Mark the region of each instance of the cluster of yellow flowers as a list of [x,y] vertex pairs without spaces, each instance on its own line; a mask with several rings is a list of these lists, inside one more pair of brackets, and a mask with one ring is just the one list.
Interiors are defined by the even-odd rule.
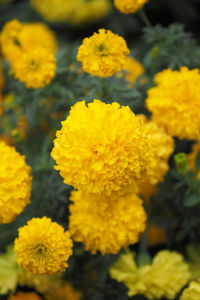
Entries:
[[11,69],[17,79],[24,83],[29,88],[37,88],[42,87],[51,82],[55,75],[56,64],[55,55],[57,48],[57,42],[53,32],[44,24],[40,23],[22,23],[17,20],[13,20],[6,23],[0,35],[0,41],[3,57],[9,61],[11,65]]
[[185,289],[182,294],[180,298],[180,300],[199,300],[200,298],[200,281],[196,281],[198,282],[191,282],[188,288]]
[[110,273],[112,278],[116,279],[117,281],[122,282],[127,286],[128,290],[128,295],[133,296],[139,294],[146,296],[149,299],[161,299],[164,297],[168,299],[174,299],[181,290],[188,282],[191,275],[189,271],[189,267],[180,254],[176,252],[171,252],[167,250],[163,250],[158,253],[154,258],[151,264],[147,264],[137,268],[134,258],[133,254],[129,252],[120,256],[119,260],[110,268]]
[[137,116],[127,107],[120,107],[119,103],[106,104],[98,100],[93,101],[86,106],[84,101],[76,103],[71,109],[70,114],[66,120],[62,122],[62,129],[57,132],[52,155],[57,164],[55,168],[59,171],[65,182],[80,190],[72,192],[71,199],[73,203],[70,207],[71,216],[69,225],[72,236],[75,241],[84,242],[86,250],[90,250],[94,253],[99,250],[102,254],[111,253],[117,253],[121,248],[137,242],[140,234],[145,228],[146,217],[139,198],[136,194],[143,191],[147,182],[153,185],[161,181],[168,169],[167,161],[173,150],[174,146],[172,138],[165,133],[164,129],[160,128],[153,122],[149,121],[143,116]]
[[79,0],[42,0],[44,1],[36,0],[31,0],[32,7],[48,21],[53,22],[67,22],[73,24],[81,24],[81,23],[100,19],[109,14],[112,6],[110,0],[95,0],[91,1]]

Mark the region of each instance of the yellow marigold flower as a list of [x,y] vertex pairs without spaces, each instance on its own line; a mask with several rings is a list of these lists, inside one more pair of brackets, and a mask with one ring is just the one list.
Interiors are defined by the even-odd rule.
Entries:
[[[198,154],[200,150],[200,142],[199,142],[194,145],[193,146],[192,152],[191,153],[187,155],[187,159],[190,167],[192,171],[197,172],[195,164],[196,164],[196,159]],[[199,170],[197,175],[198,177],[199,179],[200,177],[200,170]]]
[[134,13],[141,8],[149,1],[147,0],[114,0],[114,4],[115,6],[120,12],[128,14],[130,13]]
[[17,256],[17,261],[20,266],[26,270],[35,274],[54,274],[60,271],[62,271],[68,266],[67,261],[72,253],[72,241],[70,237],[69,232],[65,232],[63,227],[56,223],[51,221],[52,220],[48,218],[45,217],[41,218],[34,218],[27,223],[24,227],[19,228],[19,237],[15,241],[15,249]]
[[90,103],[86,106],[84,101],[76,103],[71,109],[70,114],[65,121],[62,122],[62,129],[57,132],[54,142],[54,147],[51,154],[57,165],[55,168],[60,171],[61,176],[64,178],[64,182],[86,192],[99,193],[104,192],[108,194],[112,191],[120,190],[122,186],[129,185],[133,185],[136,191],[138,186],[145,178],[146,174],[155,162],[152,158],[152,150],[142,121],[137,118],[128,106],[121,106],[115,102],[111,104],[106,104],[98,100],[94,100],[94,102]]
[[64,284],[57,288],[53,291],[51,293],[47,293],[45,296],[45,299],[48,300],[80,300],[81,298],[81,294],[80,292],[75,290],[69,283],[64,283]]
[[0,41],[2,53],[5,59],[11,60],[15,58],[17,58],[20,53],[20,48],[19,50],[18,42],[17,38],[19,33],[22,28],[23,25],[18,20],[14,19],[14,20],[7,22],[3,28],[3,29],[0,35]]
[[84,39],[81,46],[79,47],[77,56],[77,60],[81,62],[84,71],[94,76],[98,76],[103,78],[111,76],[115,73],[121,70],[125,62],[126,57],[129,53],[129,50],[124,39],[116,34],[112,33],[110,30],[100,29],[99,28],[98,33],[94,33],[91,37]]
[[64,22],[69,20],[67,19],[71,19],[74,9],[77,8],[77,2],[79,1],[71,0],[41,0],[43,1],[37,0],[31,0],[31,4],[33,8],[47,20],[51,22]]
[[42,300],[42,298],[35,293],[33,292],[29,292],[25,293],[23,292],[19,292],[15,295],[11,295],[8,299],[9,300]]
[[156,75],[155,80],[157,86],[152,88],[148,91],[148,96],[146,102],[147,108],[152,112],[153,120],[165,128],[170,135],[175,136],[181,139],[187,139],[191,140],[195,139],[199,140],[200,132],[200,121],[199,117],[200,111],[200,75],[198,69],[189,70],[187,67],[182,67],[179,72],[168,69],[161,72]]
[[141,63],[139,62],[131,56],[128,56],[125,61],[125,63],[123,67],[123,71],[124,69],[127,73],[125,77],[125,79],[131,83],[135,83],[138,77],[144,74],[145,70]]
[[73,12],[67,21],[73,24],[80,24],[84,22],[87,22],[100,19],[107,15],[110,12],[112,5],[110,0],[95,0],[89,1],[81,0],[75,1],[77,4],[75,8],[74,8]]
[[30,202],[30,198],[31,186],[32,178],[30,174],[32,169],[28,166],[27,166],[25,161],[25,157],[16,152],[15,148],[7,145],[2,141],[0,141],[0,223],[9,223],[13,221],[24,209],[26,205]]
[[3,28],[0,37],[0,42],[2,50],[3,56],[11,62],[17,60],[23,50],[32,49],[36,47],[41,47],[46,48],[50,51],[54,53],[57,51],[57,42],[54,34],[45,24],[39,23],[22,23],[15,19],[14,20],[7,22]]
[[194,281],[190,283],[189,287],[184,290],[180,298],[180,300],[199,300],[200,298],[200,282],[194,282]]
[[157,245],[162,244],[165,242],[166,238],[166,231],[164,229],[158,228],[155,224],[151,224],[148,232],[148,237],[147,242],[149,247]]
[[112,278],[122,282],[127,286],[128,290],[128,295],[131,297],[135,295],[139,294],[143,295],[149,299],[162,299],[163,297],[167,299],[174,299],[181,290],[188,282],[190,278],[189,266],[185,263],[183,258],[180,254],[175,252],[171,252],[167,250],[163,250],[156,255],[153,260],[152,265],[145,265],[139,268],[136,267],[132,253],[128,253],[121,256],[117,262],[111,267],[110,271]]
[[53,53],[45,48],[37,47],[23,52],[18,59],[14,61],[12,65],[12,69],[16,78],[25,84],[27,88],[34,88],[36,89],[44,86],[50,83],[55,76],[56,65],[56,61]]
[[72,191],[70,200],[74,202],[70,207],[69,227],[73,239],[78,242],[83,242],[86,250],[90,250],[94,255],[98,250],[103,254],[111,253],[112,254],[118,253],[122,247],[126,247],[137,242],[140,234],[145,230],[146,224],[146,215],[142,205],[142,200],[134,193],[128,190],[117,192],[112,192],[109,196],[84,193],[80,191]]
[[58,49],[57,41],[54,32],[51,30],[49,28],[46,24],[40,23],[25,23],[19,33],[18,37],[18,41],[22,49],[28,49],[40,46],[41,47],[46,48],[50,51],[54,53],[56,53]]

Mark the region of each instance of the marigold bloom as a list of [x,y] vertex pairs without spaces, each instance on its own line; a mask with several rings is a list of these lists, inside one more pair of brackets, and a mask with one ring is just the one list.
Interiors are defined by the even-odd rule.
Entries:
[[167,299],[174,299],[184,286],[189,282],[190,276],[189,268],[188,264],[184,262],[182,255],[176,252],[171,252],[167,250],[163,250],[158,253],[154,258],[151,265],[145,265],[139,268],[137,268],[133,255],[129,252],[121,256],[117,262],[111,267],[110,271],[111,277],[118,281],[122,282],[127,286],[128,290],[128,295],[131,297],[135,295],[139,294],[143,295],[149,299],[162,299],[163,297]]
[[81,298],[81,294],[80,292],[75,290],[70,283],[64,283],[64,284],[57,288],[53,291],[51,293],[47,293],[45,296],[45,299],[48,300],[80,300]]
[[27,50],[25,49],[30,49],[36,47],[42,47],[47,49],[53,53],[55,54],[57,52],[58,48],[57,41],[54,33],[46,24],[40,23],[24,23],[22,28],[18,36],[18,41],[22,49]]
[[199,140],[200,132],[200,78],[199,70],[197,69],[190,70],[186,67],[182,67],[180,71],[164,70],[156,75],[155,80],[158,86],[151,88],[148,92],[148,96],[146,102],[147,107],[152,113],[153,120],[165,128],[170,135],[175,136],[181,139],[187,139],[191,140],[195,139]]
[[200,282],[191,282],[188,288],[184,289],[184,290],[180,298],[180,300],[199,300],[200,298]]
[[46,48],[50,51],[54,53],[57,51],[57,42],[54,34],[45,24],[41,23],[22,23],[15,19],[6,23],[1,33],[0,38],[0,42],[4,58],[10,61],[17,60],[23,50],[32,49],[36,47],[41,47]]
[[78,242],[83,242],[86,250],[90,250],[94,255],[98,250],[103,254],[114,254],[119,252],[122,247],[126,247],[131,244],[138,242],[139,236],[145,229],[146,225],[146,215],[142,205],[142,200],[134,193],[128,190],[117,192],[112,192],[109,196],[84,193],[80,191],[72,191],[70,200],[74,202],[70,207],[69,227],[73,239]]
[[16,78],[25,84],[27,88],[34,88],[36,89],[44,86],[50,83],[55,76],[56,65],[56,61],[53,53],[45,48],[37,47],[23,52],[18,59],[14,61],[12,65],[12,69]]
[[8,299],[9,300],[42,300],[42,298],[40,296],[33,292],[29,292],[25,293],[23,292],[19,292],[15,295],[11,295]]
[[133,185],[136,192],[141,182],[146,179],[146,175],[155,163],[152,157],[152,149],[142,121],[136,118],[134,114],[128,106],[121,106],[115,102],[111,104],[106,104],[98,100],[94,100],[94,102],[90,103],[86,106],[84,101],[76,103],[71,109],[70,114],[65,121],[62,122],[62,129],[57,132],[54,142],[54,147],[51,154],[57,164],[55,168],[60,171],[61,176],[64,178],[64,182],[86,192],[99,193],[104,192],[108,194],[112,191],[116,191],[127,185]]
[[41,218],[34,218],[28,222],[26,226],[19,228],[19,237],[15,241],[15,249],[17,256],[17,261],[20,266],[26,270],[35,274],[54,274],[60,271],[62,271],[68,266],[67,261],[72,253],[72,241],[68,231],[65,232],[63,227],[56,223],[51,221],[52,220],[48,218],[45,217]]
[[3,55],[5,59],[11,60],[19,55],[20,51],[17,38],[19,33],[22,28],[23,25],[17,20],[15,19],[10,21],[5,24],[2,31],[0,35],[0,39],[1,49]]
[[130,13],[134,13],[141,8],[149,1],[147,0],[114,0],[114,4],[115,6],[120,12],[128,14]]
[[198,154],[200,150],[200,142],[199,142],[195,144],[194,143],[192,150],[192,152],[191,153],[187,155],[187,159],[189,164],[189,166],[193,172],[197,173],[198,178],[200,178],[200,170],[197,170],[196,167],[196,159]]
[[132,57],[132,56],[128,56],[125,61],[125,63],[123,67],[123,70],[127,72],[125,79],[131,83],[135,83],[138,77],[144,74],[145,70],[141,63]]
[[77,60],[81,62],[84,71],[94,76],[98,76],[103,78],[111,76],[115,73],[121,70],[125,62],[126,57],[129,53],[129,50],[124,39],[116,34],[112,33],[110,30],[100,29],[99,28],[98,33],[94,33],[91,37],[84,39],[81,46],[79,47],[77,56]]
[[7,145],[2,141],[0,141],[0,223],[10,223],[23,211],[25,207],[30,201],[31,186],[32,178],[30,174],[32,169],[28,166],[27,166],[25,161],[25,157],[16,152],[15,148]]

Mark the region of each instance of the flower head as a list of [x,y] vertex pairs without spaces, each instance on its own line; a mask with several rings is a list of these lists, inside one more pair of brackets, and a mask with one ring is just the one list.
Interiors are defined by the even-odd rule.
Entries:
[[171,252],[167,250],[163,250],[158,253],[154,258],[151,265],[150,264],[137,268],[133,255],[129,252],[121,256],[117,262],[111,267],[110,272],[112,277],[118,281],[123,282],[127,286],[128,290],[128,294],[130,297],[139,294],[143,295],[149,299],[162,299],[163,297],[167,299],[174,299],[184,286],[189,282],[190,276],[189,268],[188,264],[184,262],[182,255],[176,252]]
[[82,62],[82,66],[84,71],[94,76],[104,77],[108,77],[121,70],[125,62],[126,57],[129,53],[125,40],[121,37],[113,33],[110,30],[100,29],[99,28],[98,33],[94,33],[91,37],[84,39],[82,45],[78,48],[77,60]]
[[139,76],[143,75],[145,71],[144,68],[140,62],[139,62],[131,56],[128,56],[125,61],[125,63],[123,67],[123,71],[124,69],[127,73],[125,77],[126,80],[134,84]]
[[48,300],[80,300],[81,298],[81,294],[80,292],[75,290],[72,286],[72,285],[66,282],[67,283],[65,283],[51,292],[46,294],[45,299]]
[[47,48],[38,47],[22,52],[19,58],[13,62],[12,67],[14,74],[17,79],[25,84],[27,88],[34,88],[36,89],[44,86],[50,83],[52,79],[53,79],[55,75],[56,65],[56,61],[53,53],[46,49]]
[[2,50],[3,55],[8,61],[12,62],[18,59],[22,51],[38,47],[42,47],[53,53],[57,52],[57,42],[54,34],[45,24],[41,23],[22,23],[15,19],[6,23],[1,33],[0,38],[0,42]]
[[12,60],[17,58],[20,53],[20,50],[18,44],[18,35],[21,30],[23,25],[18,20],[14,19],[6,23],[0,35],[0,41],[2,53],[5,59]]
[[75,241],[84,243],[86,250],[90,250],[94,255],[98,250],[103,254],[111,253],[112,254],[118,253],[122,247],[126,247],[131,244],[138,242],[140,234],[145,230],[146,224],[146,215],[142,205],[142,200],[137,195],[130,191],[125,189],[124,191],[114,192],[108,196],[99,196],[95,194],[87,194],[80,191],[73,191],[70,200],[74,202],[70,207],[70,213],[71,211],[69,227],[72,237]]
[[120,12],[128,14],[130,13],[134,13],[138,10],[144,6],[144,4],[148,2],[148,0],[114,0],[114,4],[115,6]]
[[9,300],[42,300],[42,298],[35,293],[33,292],[29,292],[25,293],[23,292],[19,292],[15,295],[11,295],[8,299]]
[[152,88],[148,91],[148,96],[146,102],[147,107],[152,113],[153,120],[165,128],[170,135],[183,139],[199,139],[200,135],[200,120],[199,116],[200,112],[200,74],[198,69],[189,70],[187,67],[182,67],[180,71],[164,70],[156,75],[155,80],[157,86]]
[[47,49],[51,52],[55,54],[57,52],[58,48],[57,41],[54,33],[46,24],[42,23],[24,23],[23,26],[18,35],[18,40],[20,47],[24,50],[33,48],[38,47],[42,47]]
[[23,211],[25,207],[30,201],[31,186],[32,178],[30,174],[32,169],[27,165],[25,161],[25,157],[21,155],[12,147],[7,145],[2,141],[0,141],[0,223],[10,223]]
[[34,218],[28,222],[26,226],[19,228],[19,237],[15,241],[15,249],[17,256],[17,261],[20,266],[26,270],[35,274],[54,274],[60,271],[62,271],[68,266],[67,261],[72,253],[72,243],[68,230],[66,233],[63,227],[56,223],[51,221],[52,220],[48,218],[45,217],[41,218]]
[[104,192],[108,194],[112,191],[120,190],[124,185],[133,185],[136,191],[141,183],[146,177],[154,162],[152,158],[152,150],[143,124],[140,119],[139,121],[128,106],[121,106],[115,102],[111,104],[106,104],[98,100],[94,100],[94,102],[90,103],[86,106],[84,101],[76,103],[71,109],[70,114],[65,121],[62,122],[62,129],[57,132],[54,142],[54,147],[51,154],[57,164],[55,168],[60,171],[65,183],[72,185],[76,188],[86,192],[99,193]]
[[180,300],[199,300],[200,298],[200,282],[196,282],[194,281],[192,282],[191,282],[188,288],[184,289],[184,290],[180,298]]

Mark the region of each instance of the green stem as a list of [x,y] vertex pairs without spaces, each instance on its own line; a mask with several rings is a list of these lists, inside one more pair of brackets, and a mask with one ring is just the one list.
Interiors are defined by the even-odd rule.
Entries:
[[152,28],[152,25],[147,16],[144,10],[144,8],[140,9],[140,11],[139,9],[138,14],[144,23],[147,27]]

